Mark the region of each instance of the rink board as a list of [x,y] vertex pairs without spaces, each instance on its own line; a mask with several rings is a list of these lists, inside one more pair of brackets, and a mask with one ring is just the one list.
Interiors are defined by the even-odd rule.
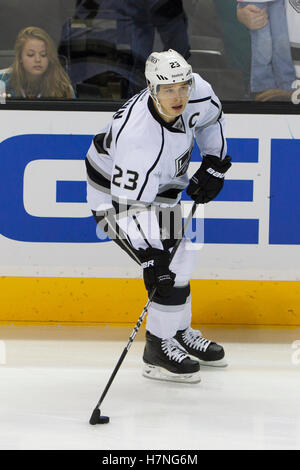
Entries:
[[[7,323],[39,323],[44,322],[58,324],[101,324],[106,325],[135,324],[143,310],[147,300],[142,280],[138,279],[44,278],[8,277],[1,279],[1,288],[2,296],[1,321]],[[292,326],[300,325],[300,287],[299,282],[287,281],[265,281],[191,280],[192,293],[193,325],[259,325]]]
[[[146,301],[140,269],[112,241],[97,238],[94,221],[85,201],[85,175],[84,158],[93,136],[105,125],[113,114],[108,112],[34,111],[15,111],[1,109],[0,114],[1,124],[0,135],[0,198],[1,202],[0,221],[0,285],[2,296],[0,322],[60,322],[118,324],[135,322]],[[190,233],[199,262],[192,281],[193,318],[194,324],[239,324],[300,325],[299,267],[300,251],[300,186],[298,181],[300,172],[300,115],[227,115],[228,153],[232,156],[233,166],[225,182],[224,189],[215,201],[198,209]],[[199,149],[195,148],[188,173],[193,173],[199,165],[200,157]],[[183,202],[185,217],[192,206],[184,193]]]

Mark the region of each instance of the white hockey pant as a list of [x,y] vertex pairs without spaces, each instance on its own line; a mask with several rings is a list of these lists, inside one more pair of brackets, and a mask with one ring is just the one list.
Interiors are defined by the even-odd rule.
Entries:
[[176,274],[175,283],[173,290],[173,294],[169,297],[160,301],[154,300],[149,307],[146,325],[146,329],[151,333],[160,338],[165,339],[174,337],[178,330],[182,330],[190,326],[191,320],[191,296],[189,293],[186,297],[185,293],[189,292],[189,282],[198,263],[198,250],[188,249],[192,245],[189,239],[184,238],[181,242],[173,259],[170,266],[171,271]]

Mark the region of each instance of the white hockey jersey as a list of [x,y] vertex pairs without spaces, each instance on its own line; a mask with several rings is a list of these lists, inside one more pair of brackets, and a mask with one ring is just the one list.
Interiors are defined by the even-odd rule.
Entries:
[[[226,155],[227,149],[224,126],[224,118],[220,101],[214,93],[210,84],[202,79],[198,74],[194,74],[195,85],[184,112],[171,124],[164,121],[155,110],[149,91],[145,89],[125,103],[114,115],[110,123],[95,136],[86,157],[87,179],[87,199],[90,209],[99,213],[104,212],[119,204],[133,208],[128,214],[134,213],[135,223],[131,225],[129,216],[122,228],[134,241],[134,248],[146,248],[148,243],[144,239],[151,240],[151,246],[162,248],[158,235],[159,231],[152,211],[142,211],[134,212],[136,208],[158,205],[164,207],[171,207],[176,205],[180,199],[182,190],[190,183],[187,172],[194,144],[195,137],[203,156],[213,155],[223,159]],[[143,229],[143,237],[136,231],[137,221]]]
[[213,155],[223,159],[227,152],[224,127],[224,119],[220,102],[209,84],[201,78],[198,74],[194,74],[195,84],[194,88],[184,112],[173,124],[166,123],[156,112],[147,88],[124,104],[114,115],[112,121],[94,137],[86,158],[87,174],[87,199],[89,207],[95,211],[104,211],[112,207],[112,201],[127,200],[129,204],[140,203],[148,203],[174,205],[179,201],[181,192],[189,183],[187,172],[195,137],[203,155]]

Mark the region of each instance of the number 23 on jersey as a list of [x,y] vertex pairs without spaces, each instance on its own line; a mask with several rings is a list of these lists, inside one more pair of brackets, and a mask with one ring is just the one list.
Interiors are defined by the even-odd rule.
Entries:
[[137,183],[139,175],[137,172],[131,170],[127,170],[124,175],[124,172],[119,166],[115,165],[115,168],[116,172],[113,176],[112,180],[112,184],[113,184],[121,188],[127,189],[130,190],[135,190],[137,186]]

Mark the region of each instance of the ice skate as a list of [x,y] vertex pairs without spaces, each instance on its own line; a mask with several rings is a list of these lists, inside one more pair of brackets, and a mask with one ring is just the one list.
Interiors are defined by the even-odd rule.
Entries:
[[195,358],[199,361],[201,365],[216,367],[226,367],[228,364],[224,358],[225,354],[224,350],[222,346],[216,343],[204,338],[199,330],[195,330],[189,327],[184,330],[179,330],[176,335],[175,338],[179,343],[186,351],[189,355]]
[[161,339],[146,331],[146,343],[143,357],[144,367],[143,376],[151,379],[187,383],[199,383],[200,381],[199,368],[200,370],[199,362],[191,359],[186,352],[174,338],[166,339]]

